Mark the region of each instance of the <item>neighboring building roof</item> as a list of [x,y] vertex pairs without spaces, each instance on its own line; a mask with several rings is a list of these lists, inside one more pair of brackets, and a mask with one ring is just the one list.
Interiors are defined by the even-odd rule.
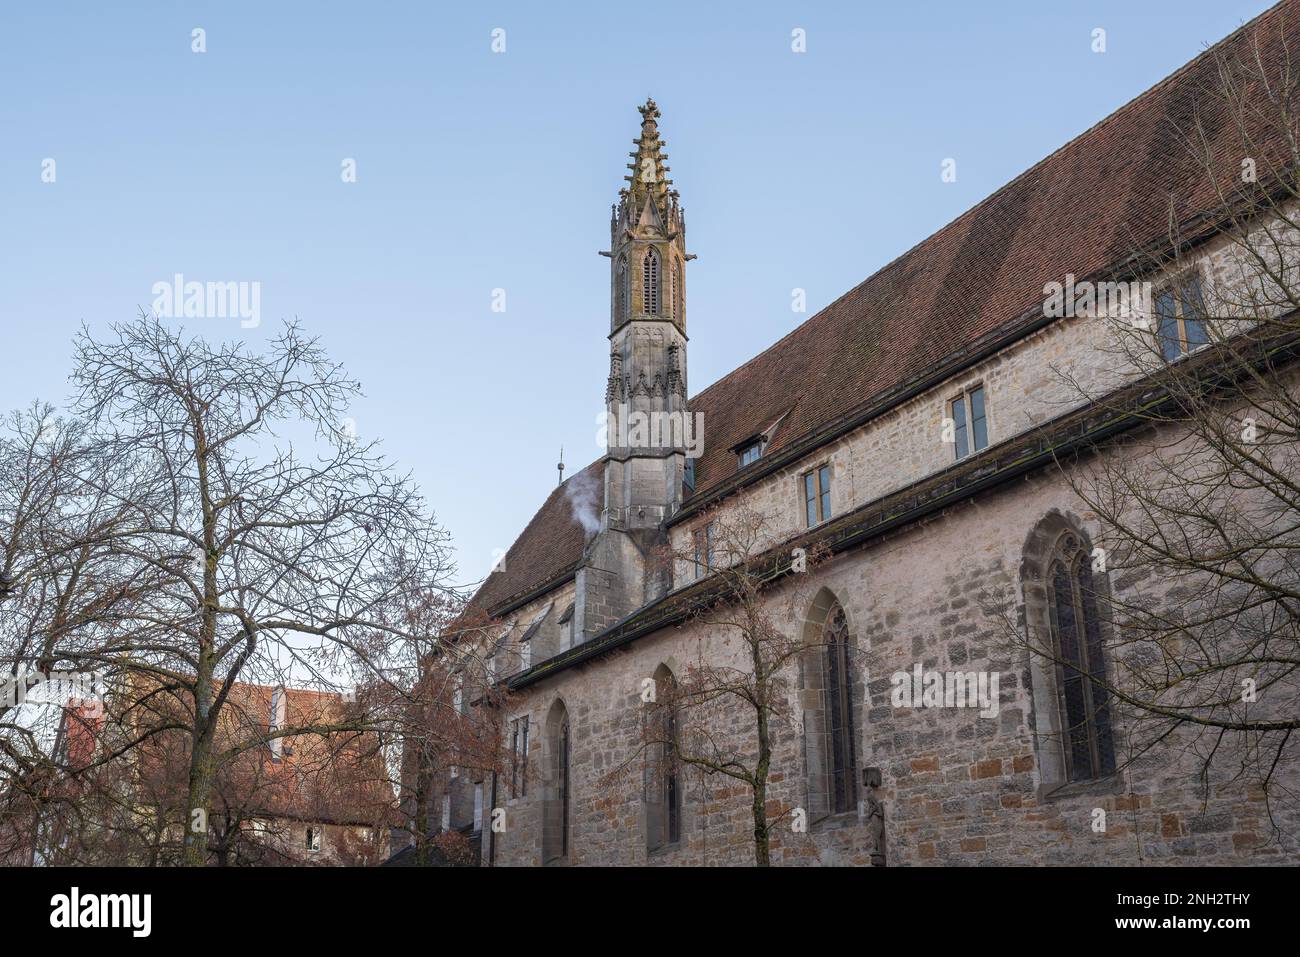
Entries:
[[60,757],[70,769],[81,770],[88,766],[94,758],[96,743],[105,720],[103,708],[89,705],[78,699],[71,699],[64,704],[61,717],[62,723],[60,745],[63,751]]
[[[964,360],[983,344],[1041,317],[1044,284],[1104,274],[1168,235],[1171,222],[1188,223],[1219,207],[1212,185],[1176,135],[1175,127],[1189,130],[1198,115],[1214,154],[1231,156],[1240,136],[1220,102],[1203,94],[1216,80],[1215,50],[1248,45],[1257,34],[1266,50],[1279,48],[1283,31],[1289,44],[1300,44],[1300,4],[1285,1],[1257,18],[1019,176],[796,328],[781,340],[690,400],[691,411],[703,414],[705,449],[695,468],[695,502],[728,483],[739,468],[733,447],[779,419],[763,455],[767,460],[868,409],[873,415],[903,396],[908,386]],[[474,606],[490,611],[567,579],[580,560],[585,537],[564,490],[585,475],[600,481],[600,460],[554,490],[508,552],[504,569],[491,574],[474,598]]]
[[[278,755],[266,744],[252,747],[219,769],[214,785],[213,799],[240,810],[245,817],[283,818],[315,823],[387,827],[395,817],[395,798],[375,733],[341,731],[324,734],[310,733],[280,738]],[[217,751],[258,741],[271,730],[275,711],[280,710],[283,728],[345,726],[353,706],[339,694],[306,689],[235,683],[223,707],[216,740]],[[184,792],[187,761],[183,732],[165,732],[151,736],[138,747],[137,778],[141,803],[169,800]],[[170,696],[156,696],[146,705],[133,710],[138,731],[166,718],[170,710],[181,706]],[[89,734],[102,733],[102,720],[96,726],[80,725]],[[283,691],[284,707],[277,709],[277,691]],[[128,710],[131,704],[119,700],[112,706]]]

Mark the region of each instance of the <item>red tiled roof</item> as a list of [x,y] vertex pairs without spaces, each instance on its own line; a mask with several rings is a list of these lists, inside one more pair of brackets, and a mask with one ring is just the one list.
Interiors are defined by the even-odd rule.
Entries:
[[[1191,129],[1197,115],[1215,154],[1227,168],[1239,168],[1240,136],[1226,110],[1204,92],[1215,84],[1216,66],[1212,48],[1028,170],[822,310],[772,346],[692,398],[691,409],[704,414],[705,453],[696,464],[696,498],[731,478],[738,467],[733,447],[784,415],[764,454],[767,458],[944,365],[949,359],[1042,306],[1044,285],[1073,273],[1079,280],[1117,266],[1144,246],[1168,236],[1170,222],[1187,223],[1219,207],[1212,183],[1175,133]],[[553,492],[507,554],[504,570],[493,572],[473,599],[478,608],[491,609],[563,577],[579,560],[585,539],[560,488]],[[1282,35],[1293,49],[1300,49],[1300,0],[1286,0],[1225,39],[1215,49],[1260,42],[1266,57],[1280,49]],[[581,472],[599,477],[599,461]]]
[[71,699],[65,702],[62,718],[63,724],[65,759],[68,767],[78,770],[84,769],[93,759],[97,741],[104,722],[103,708],[85,704],[79,699]]
[[[273,760],[271,748],[265,744],[245,750],[219,768],[213,784],[213,800],[238,809],[247,817],[269,816],[324,823],[372,825],[391,823],[395,801],[375,734],[341,731],[326,735],[311,733],[280,738],[279,760]],[[141,745],[136,772],[140,802],[174,802],[184,793],[188,740],[175,729],[152,736]],[[217,751],[258,741],[269,732],[277,687],[235,682],[222,709],[217,735]],[[283,727],[335,726],[347,723],[353,706],[338,693],[284,687]],[[174,698],[164,696],[136,707],[125,701],[137,733],[167,719],[171,710],[180,706]],[[95,727],[83,724],[92,736],[102,731],[102,720]]]

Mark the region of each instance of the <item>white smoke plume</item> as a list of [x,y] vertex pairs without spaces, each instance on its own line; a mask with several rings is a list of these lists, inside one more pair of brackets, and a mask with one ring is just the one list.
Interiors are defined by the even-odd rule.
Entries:
[[599,505],[601,489],[600,484],[594,476],[585,472],[580,472],[568,480],[564,485],[565,495],[575,518],[583,527],[588,538],[600,529]]

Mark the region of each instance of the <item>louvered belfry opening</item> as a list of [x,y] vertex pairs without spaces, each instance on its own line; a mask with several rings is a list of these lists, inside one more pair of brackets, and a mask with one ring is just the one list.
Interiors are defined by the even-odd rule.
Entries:
[[646,314],[653,315],[658,315],[660,311],[660,257],[654,247],[648,247],[643,262],[643,307]]
[[622,255],[618,259],[616,281],[616,310],[617,320],[621,321],[627,319],[630,315],[629,292],[629,284],[627,272],[627,255]]

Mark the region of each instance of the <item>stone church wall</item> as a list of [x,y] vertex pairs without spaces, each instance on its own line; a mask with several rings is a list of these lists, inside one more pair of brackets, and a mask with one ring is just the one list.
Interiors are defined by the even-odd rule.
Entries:
[[[1095,536],[1095,518],[1081,508],[1060,476],[1039,475],[947,512],[923,525],[815,569],[816,580],[789,587],[829,589],[846,610],[859,668],[854,693],[857,767],[881,769],[888,865],[987,864],[1294,863],[1300,856],[1300,821],[1294,810],[1273,809],[1287,842],[1276,844],[1261,791],[1213,776],[1207,789],[1196,785],[1197,766],[1177,738],[1107,781],[1062,787],[1044,777],[1045,751],[1055,745],[1035,735],[1035,707],[1055,705],[1034,701],[1029,653],[1009,639],[1005,625],[991,611],[1004,601],[1023,619],[1020,569],[1026,541],[1041,518],[1055,514]],[[500,864],[541,864],[540,817],[546,786],[545,721],[560,699],[571,720],[571,864],[747,864],[753,860],[748,791],[725,777],[686,770],[680,845],[646,854],[640,775],[612,787],[600,779],[638,748],[642,682],[662,664],[679,673],[697,654],[717,663],[742,652],[743,643],[695,622],[641,639],[624,649],[520,691],[509,706],[511,716],[528,713],[533,723],[530,795],[507,805],[506,832],[497,835],[496,862]],[[926,669],[998,672],[1000,707],[994,718],[961,708],[895,708],[890,677],[919,663]],[[773,835],[774,863],[866,865],[874,842],[856,813],[814,822],[805,834],[779,825]],[[788,722],[777,729],[769,814],[808,805],[802,731]],[[753,740],[752,717],[735,707],[715,730],[738,743]],[[1112,578],[1118,597],[1154,583]],[[1116,755],[1125,764],[1127,740],[1118,725]],[[799,715],[797,679],[790,689],[792,714]],[[1098,809],[1105,812],[1105,831],[1095,830]]]

